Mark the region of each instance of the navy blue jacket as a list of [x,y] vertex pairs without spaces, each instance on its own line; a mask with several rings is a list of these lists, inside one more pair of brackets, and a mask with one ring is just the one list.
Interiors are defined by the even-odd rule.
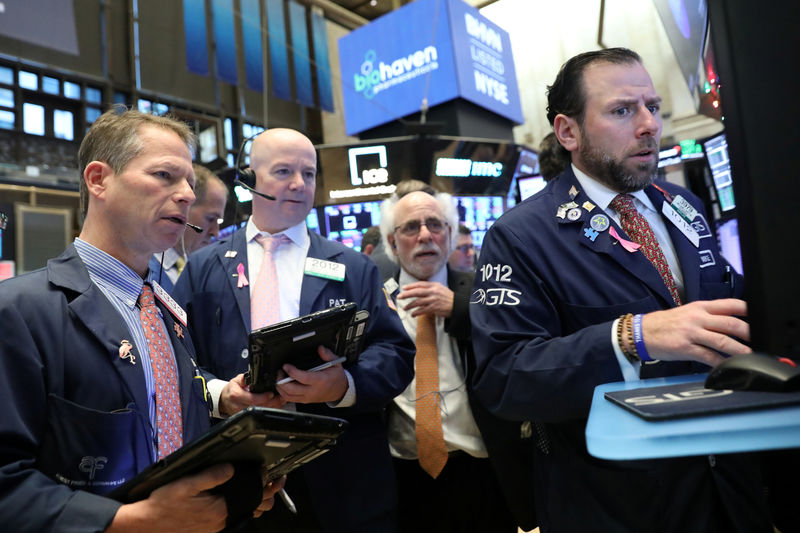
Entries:
[[[303,467],[317,518],[326,531],[393,531],[396,502],[395,485],[382,409],[409,384],[413,376],[414,344],[408,337],[396,312],[390,309],[380,283],[378,271],[369,258],[338,243],[329,241],[312,232],[308,257],[319,258],[346,265],[345,280],[340,282],[307,275],[303,277],[299,312],[300,316],[346,302],[354,302],[371,313],[363,351],[356,362],[343,365],[353,377],[356,393],[356,404],[348,408],[331,408],[324,404],[297,405],[298,410],[343,418],[351,423],[332,451]],[[237,267],[241,263],[247,273],[247,258],[245,228],[241,228],[231,238],[216,242],[192,254],[174,290],[174,297],[188,311],[190,328],[197,346],[200,365],[220,378],[229,379],[247,370],[246,348],[250,329],[250,287],[237,287]]]
[[[595,386],[623,379],[612,345],[612,322],[624,313],[647,313],[675,306],[658,272],[642,253],[629,253],[605,230],[591,240],[590,217],[603,212],[597,207],[573,221],[556,216],[559,206],[573,200],[568,193],[573,186],[579,191],[574,200],[580,206],[588,199],[570,168],[543,190],[503,215],[490,229],[483,243],[470,306],[477,371],[473,377],[474,392],[491,412],[512,420],[536,420],[540,444],[536,462],[537,515],[543,531],[656,531],[655,524],[663,523],[663,531],[714,531],[725,519],[709,509],[723,493],[722,503],[741,531],[769,531],[758,491],[758,477],[750,464],[739,464],[743,475],[726,468],[727,461],[716,461],[713,469],[706,458],[635,462],[605,462],[589,456],[585,449],[584,428]],[[701,238],[697,248],[669,221],[665,221],[681,266],[685,290],[684,302],[739,296],[743,284],[737,275],[733,284],[728,282],[725,262],[707,225],[701,202],[690,191],[661,181],[657,185],[674,196],[680,194],[700,212],[693,222]],[[701,364],[686,362],[664,362],[646,366],[650,377],[708,370]],[[666,197],[651,185],[644,189],[658,210]],[[745,478],[751,484],[747,489],[726,491]]]
[[[120,342],[131,335],[122,318],[99,288],[90,281],[89,274],[72,245],[60,257],[50,260],[45,268],[0,283],[0,403],[3,407],[0,428],[0,522],[7,531],[57,531],[100,532],[110,523],[120,504],[102,496],[153,462],[152,437],[144,375],[135,345],[132,350],[137,365],[119,357]],[[170,312],[158,302],[171,338],[177,360],[183,416],[184,442],[190,442],[209,428],[209,414],[201,380],[195,379],[196,367],[191,359],[193,348],[189,336],[177,337]]]

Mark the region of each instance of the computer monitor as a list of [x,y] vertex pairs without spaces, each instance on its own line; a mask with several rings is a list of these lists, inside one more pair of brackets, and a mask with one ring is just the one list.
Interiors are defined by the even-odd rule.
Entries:
[[517,183],[519,190],[519,195],[520,201],[522,201],[543,189],[546,185],[546,182],[542,176],[530,176],[528,177],[518,178]]
[[369,227],[380,224],[380,202],[374,201],[372,202],[362,202],[327,206],[323,207],[325,227],[328,239],[337,241],[357,251],[361,251],[361,242],[363,234]]
[[[800,285],[796,271],[800,258],[798,231],[800,227],[796,177],[800,164],[797,136],[798,101],[790,96],[797,87],[797,76],[786,74],[796,72],[794,54],[775,53],[780,50],[796,50],[800,45],[795,19],[787,15],[785,10],[754,6],[750,0],[709,0],[708,7],[716,64],[722,86],[721,103],[730,158],[744,270],[746,274],[745,287],[752,348],[758,351],[800,360]],[[764,87],[785,89],[771,96],[765,94]]]
[[707,139],[703,144],[704,149],[711,172],[719,203],[720,210],[724,213],[732,210],[736,207],[727,141],[724,133]]
[[491,225],[504,213],[503,196],[453,196],[452,200],[458,212],[459,221],[472,230],[472,234],[474,245],[476,250],[480,250],[484,236]]

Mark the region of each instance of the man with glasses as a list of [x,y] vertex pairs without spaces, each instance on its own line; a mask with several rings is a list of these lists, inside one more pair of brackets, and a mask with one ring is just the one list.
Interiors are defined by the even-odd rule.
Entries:
[[[494,469],[489,454],[510,472],[526,472],[521,464],[508,465],[519,454],[515,447],[520,447],[520,424],[510,424],[474,410],[466,383],[471,333],[468,310],[473,278],[471,273],[459,272],[447,267],[458,221],[450,195],[416,191],[399,198],[395,196],[382,204],[381,229],[388,253],[400,266],[399,274],[385,280],[384,287],[395,303],[406,331],[417,343],[415,379],[390,407],[388,420],[390,444],[397,474],[401,531],[454,531],[515,532],[517,527]],[[526,492],[513,479],[503,478],[503,487],[517,494]],[[487,451],[499,438],[504,439],[502,453],[496,448]]]
[[471,230],[463,224],[459,224],[456,244],[453,251],[448,260],[449,264],[452,269],[467,272],[474,272],[475,260],[475,249],[473,240]]

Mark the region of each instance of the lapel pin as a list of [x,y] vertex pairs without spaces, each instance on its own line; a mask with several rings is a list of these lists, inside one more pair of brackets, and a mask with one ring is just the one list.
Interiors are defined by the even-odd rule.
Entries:
[[611,236],[615,238],[628,252],[634,252],[638,250],[641,245],[637,243],[623,239],[618,233],[614,227],[610,227],[610,232]]
[[591,228],[584,228],[584,232],[585,236],[591,240],[593,243],[599,234],[599,232]]
[[233,250],[227,250],[225,254],[225,258],[232,258],[236,257],[237,253],[237,251]]
[[176,322],[177,323],[174,323],[173,329],[175,330],[177,337],[182,338],[184,338],[183,329],[180,324]]
[[245,275],[243,262],[237,265],[237,272],[238,278],[237,287],[240,289],[249,285],[249,283]]
[[596,206],[594,204],[589,201],[585,201],[582,205],[582,206],[587,212],[591,212]]
[[609,228],[610,222],[607,216],[603,214],[597,214],[590,218],[590,225],[592,229],[598,232],[602,232]]
[[556,216],[559,218],[564,219],[566,215],[566,209],[563,205],[558,208]]
[[578,191],[574,185],[570,188],[569,193],[570,197],[573,199],[577,196],[578,192]]
[[120,359],[128,359],[130,364],[135,365],[136,357],[131,352],[132,347],[132,343],[128,340],[122,340],[119,347],[118,351]]
[[566,215],[568,220],[573,221],[577,221],[581,216],[582,212],[580,208],[578,207],[574,207],[569,210]]

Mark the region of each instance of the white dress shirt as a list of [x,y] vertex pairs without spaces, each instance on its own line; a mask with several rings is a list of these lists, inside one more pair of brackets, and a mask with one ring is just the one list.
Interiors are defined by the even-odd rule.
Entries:
[[[446,333],[444,329],[445,317],[436,317],[436,330],[439,370],[439,388],[441,396],[441,411],[444,438],[448,451],[461,450],[475,457],[485,458],[489,456],[469,406],[464,371],[458,351],[456,340]],[[394,399],[395,406],[402,412],[390,416],[389,427],[390,448],[393,456],[404,459],[417,459],[417,453],[414,421],[415,415],[416,379],[414,378],[402,394]],[[413,299],[397,300],[397,310],[406,331],[412,339],[416,338],[417,318],[411,316],[413,312],[403,310]],[[427,281],[440,283],[447,286],[447,272],[446,266]],[[401,268],[399,280],[400,287],[419,281]]]

